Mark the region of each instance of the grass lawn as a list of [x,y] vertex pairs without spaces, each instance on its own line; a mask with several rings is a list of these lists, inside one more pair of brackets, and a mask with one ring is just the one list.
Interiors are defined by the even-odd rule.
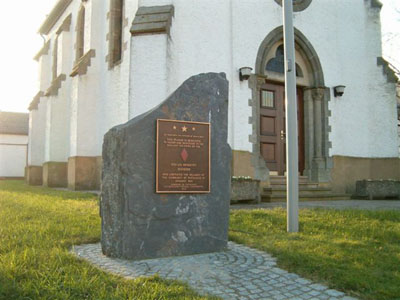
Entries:
[[[98,242],[100,238],[100,224],[97,197],[91,194],[60,191],[38,187],[30,187],[19,181],[0,181],[0,299],[204,299],[216,299],[199,296],[186,285],[175,281],[167,281],[155,276],[149,279],[127,280],[103,272],[69,253],[69,249],[73,245]],[[290,271],[364,299],[400,299],[400,212],[396,211],[322,210],[301,210],[300,219],[301,234],[286,234],[286,221],[284,209],[269,210],[231,211],[230,240],[267,251],[278,258],[278,265]]]
[[300,234],[286,234],[286,212],[282,209],[268,210],[237,211],[231,212],[230,227],[230,240],[269,252],[278,259],[278,265],[287,270],[298,274],[310,279],[325,283],[332,288],[339,289],[362,299],[400,299],[400,211],[327,210],[321,209],[304,209],[300,211]]
[[199,296],[186,285],[175,281],[168,281],[155,277],[149,279],[127,280],[105,273],[85,262],[77,259],[69,252],[70,246],[79,244],[100,242],[100,220],[98,210],[98,201],[96,196],[89,194],[57,191],[39,187],[30,187],[19,181],[0,181],[0,299],[157,299],[212,299]]

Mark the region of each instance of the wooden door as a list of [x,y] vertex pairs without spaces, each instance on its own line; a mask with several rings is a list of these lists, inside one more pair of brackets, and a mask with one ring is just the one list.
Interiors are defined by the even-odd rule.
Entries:
[[[286,170],[286,140],[285,117],[285,95],[284,86],[279,84],[266,83],[261,87],[260,96],[260,148],[261,154],[264,158],[270,171],[277,171],[279,175],[283,175]],[[298,116],[299,148],[299,172],[302,174],[304,170],[304,119],[303,96],[303,90],[299,88],[297,89],[298,99]]]

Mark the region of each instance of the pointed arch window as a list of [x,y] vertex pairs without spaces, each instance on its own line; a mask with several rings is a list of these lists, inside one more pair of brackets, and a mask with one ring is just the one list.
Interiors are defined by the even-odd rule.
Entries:
[[54,80],[57,78],[58,74],[58,46],[59,36],[57,35],[54,40],[52,58],[52,80]]
[[77,61],[83,56],[84,52],[84,40],[85,20],[85,8],[86,7],[82,6],[79,11],[78,15],[76,31],[77,32],[76,39],[76,51],[75,60]]
[[124,13],[123,15],[124,7],[124,0],[111,0],[110,6],[109,37],[109,66],[112,67],[120,62],[122,58],[122,52],[123,30],[123,23]]

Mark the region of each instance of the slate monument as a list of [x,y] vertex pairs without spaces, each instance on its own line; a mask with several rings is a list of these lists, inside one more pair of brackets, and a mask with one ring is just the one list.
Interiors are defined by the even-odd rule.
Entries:
[[100,207],[102,219],[102,250],[106,256],[131,259],[142,259],[197,254],[224,250],[227,245],[229,213],[231,168],[231,150],[227,142],[228,104],[228,82],[223,74],[209,73],[194,76],[187,80],[166,100],[153,109],[131,120],[125,124],[114,127],[105,135],[103,147],[103,168],[101,202]]

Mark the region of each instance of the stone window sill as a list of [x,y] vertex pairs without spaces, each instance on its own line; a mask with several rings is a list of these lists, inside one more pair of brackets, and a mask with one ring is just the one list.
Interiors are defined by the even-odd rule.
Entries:
[[40,96],[41,98],[44,94],[43,91],[39,91],[35,96],[31,102],[28,109],[30,111],[39,109],[38,108],[38,107],[40,100]]
[[87,73],[87,70],[88,68],[91,64],[91,60],[94,56],[95,58],[95,50],[93,49],[91,49],[81,57],[77,62],[73,68],[73,69],[70,75],[71,77],[75,77],[77,75],[83,75]]
[[45,96],[54,96],[58,95],[58,90],[61,88],[62,82],[66,80],[66,75],[64,74],[60,74],[58,77],[53,80],[50,86],[46,91]]
[[167,5],[165,6],[140,7],[136,13],[132,26],[130,30],[132,36],[142,35],[149,34],[160,34],[164,33],[169,34],[170,28],[172,23],[172,19],[174,15],[174,5]]

